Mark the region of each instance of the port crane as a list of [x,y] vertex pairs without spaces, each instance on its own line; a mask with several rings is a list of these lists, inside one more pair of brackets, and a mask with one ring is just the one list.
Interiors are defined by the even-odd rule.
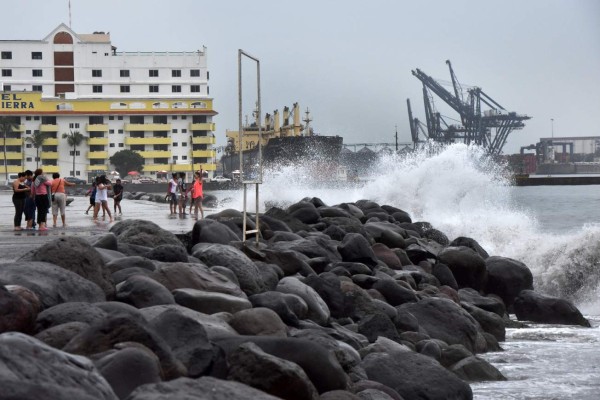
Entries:
[[[479,87],[471,87],[466,90],[466,95],[455,74],[451,62],[447,60],[454,94],[448,90],[440,83],[419,69],[413,70],[412,74],[422,82],[425,114],[425,124],[413,116],[410,99],[407,99],[407,104],[411,136],[415,147],[418,143],[428,140],[444,143],[462,142],[468,144],[476,144],[482,146],[492,155],[500,155],[509,135],[512,131],[521,129],[525,126],[524,122],[532,117],[509,112]],[[434,94],[459,115],[459,120],[448,122],[451,118],[443,116],[435,109]]]

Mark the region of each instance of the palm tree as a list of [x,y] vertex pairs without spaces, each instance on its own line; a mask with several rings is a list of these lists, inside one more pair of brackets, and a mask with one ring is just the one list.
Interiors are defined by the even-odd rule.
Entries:
[[88,138],[83,135],[78,131],[71,131],[68,133],[63,133],[62,138],[67,140],[68,144],[73,147],[73,176],[75,176],[75,165],[76,149],[82,142],[87,140]]
[[0,119],[0,132],[2,136],[3,141],[3,145],[4,165],[6,179],[8,179],[7,157],[6,152],[6,141],[8,134],[12,132],[17,131],[18,126],[11,117],[1,116]]
[[39,166],[39,150],[42,146],[44,141],[49,137],[49,133],[45,132],[35,131],[31,137],[26,137],[25,142],[32,144],[32,145],[36,150],[36,170]]

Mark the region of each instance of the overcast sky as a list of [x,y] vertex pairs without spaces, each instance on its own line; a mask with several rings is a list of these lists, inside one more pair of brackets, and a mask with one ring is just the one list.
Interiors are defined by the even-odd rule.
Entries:
[[[72,29],[79,33],[107,30],[119,51],[193,51],[207,46],[210,75],[210,93],[219,114],[216,118],[218,143],[224,144],[225,129],[237,130],[237,49],[243,49],[261,60],[263,114],[298,101],[303,109],[310,108],[315,130],[323,135],[342,135],[345,143],[393,142],[396,124],[401,142],[410,140],[406,99],[411,98],[414,114],[424,121],[422,85],[410,72],[417,67],[435,78],[450,81],[445,60],[450,59],[462,85],[478,86],[507,109],[532,116],[523,130],[511,133],[504,153],[518,152],[520,146],[536,142],[541,137],[550,137],[553,117],[555,136],[600,136],[600,0],[510,0],[496,1],[464,0],[408,1],[306,0],[300,1],[250,0],[72,0]],[[0,0],[3,21],[0,25],[0,39],[41,39],[62,22],[69,24],[68,0]],[[436,99],[436,105],[444,115],[457,118]],[[243,113],[252,112],[252,104],[248,100]],[[255,89],[248,80],[247,94]],[[250,72],[251,63],[243,66]]]

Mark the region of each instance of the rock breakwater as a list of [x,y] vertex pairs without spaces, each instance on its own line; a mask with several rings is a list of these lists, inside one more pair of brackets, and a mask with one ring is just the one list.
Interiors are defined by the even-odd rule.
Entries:
[[[317,198],[307,198],[284,209],[273,207],[259,217],[260,241],[242,240],[243,214],[236,210],[226,210],[196,222],[191,232],[175,235],[146,220],[126,220],[113,225],[109,233],[90,242],[74,237],[61,237],[27,253],[15,262],[0,264],[0,399],[232,399],[472,399],[469,381],[505,380],[500,372],[476,354],[500,349],[511,312],[521,319],[558,324],[590,325],[570,302],[535,293],[529,268],[519,261],[487,253],[474,238],[451,238],[426,222],[416,222],[403,210],[366,200],[329,206]],[[254,218],[247,218],[248,228],[254,229]]]

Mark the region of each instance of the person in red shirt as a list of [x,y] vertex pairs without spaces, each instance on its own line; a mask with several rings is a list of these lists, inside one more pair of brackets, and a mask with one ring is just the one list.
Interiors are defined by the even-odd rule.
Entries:
[[203,196],[202,177],[202,168],[194,174],[194,182],[192,186],[192,203],[194,206],[194,219],[198,219],[198,209],[200,209],[201,214],[201,218],[204,218],[204,215],[202,205]]

